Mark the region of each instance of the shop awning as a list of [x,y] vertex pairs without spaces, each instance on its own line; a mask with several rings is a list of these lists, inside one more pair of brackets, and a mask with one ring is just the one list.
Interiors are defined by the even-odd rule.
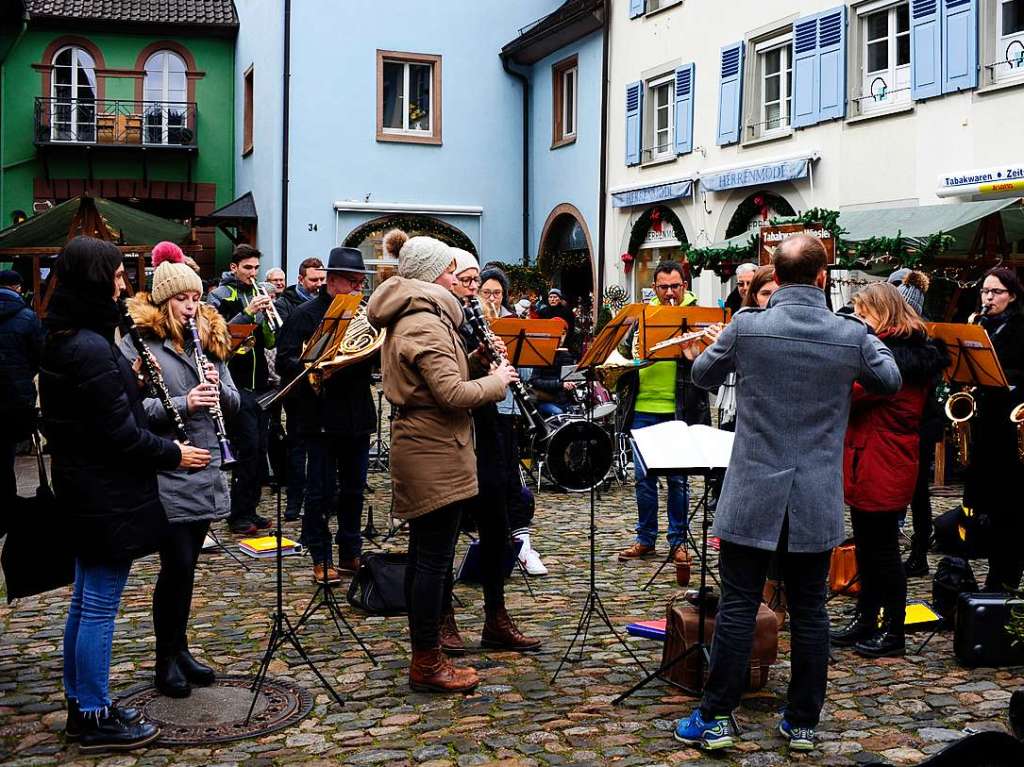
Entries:
[[701,187],[708,191],[720,192],[735,189],[801,179],[809,175],[812,162],[819,160],[819,153],[815,150],[796,155],[765,160],[759,162],[702,170],[699,175]]
[[[979,222],[995,212],[1002,218],[1006,239],[1011,241],[1024,239],[1024,209],[1019,198],[986,201],[891,208],[875,208],[840,211],[838,223],[846,232],[840,238],[847,242],[859,242],[879,237],[895,238],[899,236],[910,244],[925,244],[929,237],[940,232],[952,236],[955,240],[947,251],[951,253],[966,253],[970,250]],[[711,248],[744,247],[749,242],[750,232],[745,233],[711,244]]]
[[693,178],[683,178],[639,186],[614,188],[610,190],[613,207],[619,208],[646,205],[669,200],[683,198],[691,196],[693,188]]

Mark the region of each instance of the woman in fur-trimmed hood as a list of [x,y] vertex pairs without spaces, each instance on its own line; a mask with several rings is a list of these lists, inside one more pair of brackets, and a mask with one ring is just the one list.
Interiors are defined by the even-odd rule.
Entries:
[[[214,680],[213,670],[195,660],[189,651],[186,636],[197,559],[211,521],[229,516],[230,500],[227,474],[221,470],[222,457],[210,408],[218,403],[225,418],[237,411],[240,399],[226,363],[231,353],[229,330],[223,317],[211,306],[200,302],[202,285],[197,273],[176,257],[180,250],[160,247],[154,250],[155,269],[151,293],[138,293],[127,302],[128,309],[147,347],[156,359],[173,404],[183,420],[191,444],[208,449],[212,457],[205,469],[192,473],[181,470],[163,471],[158,474],[160,500],[170,523],[160,547],[161,568],[153,596],[153,618],[156,637],[156,687],[169,698],[189,696],[192,685],[210,685]],[[174,438],[171,422],[157,397],[148,397],[143,401],[153,431]],[[206,365],[205,380],[201,380],[194,353],[192,335],[186,323],[195,318]],[[122,352],[132,360],[138,355],[127,337],[121,341]]]

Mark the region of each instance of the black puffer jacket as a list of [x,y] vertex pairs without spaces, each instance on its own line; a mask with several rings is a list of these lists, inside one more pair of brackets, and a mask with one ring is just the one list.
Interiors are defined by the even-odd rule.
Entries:
[[38,371],[42,340],[42,327],[34,312],[26,305],[18,292],[5,288],[0,288],[0,418],[4,431],[11,430],[15,439],[22,439],[30,432],[36,401],[36,390],[34,378]]
[[[283,323],[287,321],[295,309],[303,305],[312,299],[305,298],[298,290],[297,285],[291,285],[286,288],[274,302],[275,307]],[[316,296],[314,293],[313,300]]]
[[[366,361],[344,368],[330,376],[320,395],[315,395],[306,378],[292,389],[285,402],[288,427],[304,435],[331,434],[368,434],[376,429],[376,412],[371,393],[373,356]],[[304,342],[308,340],[321,321],[333,299],[325,289],[312,301],[307,302],[295,310],[278,334],[276,366],[283,382],[287,382],[303,371],[303,364],[299,360]]]
[[147,430],[141,395],[129,363],[113,343],[113,334],[93,329],[52,330],[44,345],[40,373],[40,398],[43,414],[43,427],[52,455],[53,488],[79,558],[84,561],[102,563],[135,559],[157,550],[167,520],[158,498],[157,470],[176,468],[182,455],[176,444]]

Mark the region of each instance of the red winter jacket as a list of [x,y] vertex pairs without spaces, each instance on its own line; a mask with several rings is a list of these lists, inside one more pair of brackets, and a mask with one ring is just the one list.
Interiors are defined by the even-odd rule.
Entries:
[[850,414],[844,449],[844,491],[846,503],[852,508],[863,511],[891,511],[904,509],[912,499],[918,471],[921,417],[932,382],[944,364],[945,352],[919,336],[908,338],[886,338],[886,345],[892,350],[903,377],[903,386],[896,394],[888,396],[869,394],[858,383],[854,384]]

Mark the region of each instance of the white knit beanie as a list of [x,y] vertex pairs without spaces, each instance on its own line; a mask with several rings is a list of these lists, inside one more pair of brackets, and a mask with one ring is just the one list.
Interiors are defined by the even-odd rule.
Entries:
[[424,236],[417,236],[409,239],[401,248],[399,258],[398,275],[404,277],[432,283],[452,264],[456,257],[451,247],[436,239]]
[[164,261],[158,265],[153,274],[151,297],[154,304],[160,305],[179,293],[190,292],[203,293],[203,285],[200,277],[190,266],[182,262]]
[[459,275],[463,272],[469,269],[474,268],[479,270],[479,264],[476,258],[470,253],[462,249],[452,247],[450,251],[454,254],[456,265],[454,274]]

